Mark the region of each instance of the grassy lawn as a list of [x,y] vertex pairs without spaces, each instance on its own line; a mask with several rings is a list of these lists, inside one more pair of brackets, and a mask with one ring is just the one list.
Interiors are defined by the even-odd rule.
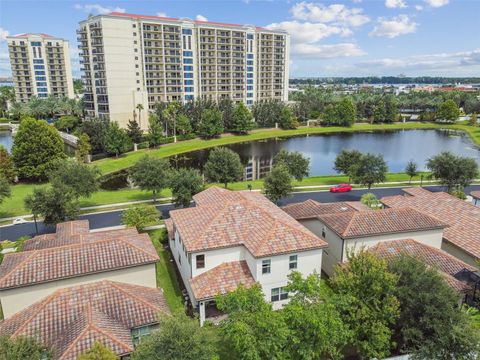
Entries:
[[168,144],[156,149],[145,149],[125,154],[118,158],[109,158],[96,161],[94,163],[104,174],[113,172],[130,167],[142,156],[146,154],[158,157],[168,157],[174,155],[207,148],[235,143],[279,137],[285,137],[298,135],[313,134],[346,132],[369,131],[397,130],[408,129],[450,129],[466,131],[478,145],[480,142],[480,128],[461,124],[447,125],[431,123],[397,123],[395,124],[356,124],[349,128],[345,127],[304,127],[292,130],[270,129],[261,129],[252,131],[249,135],[238,136],[226,135],[219,138],[207,140],[196,139],[179,142],[175,144]]
[[151,230],[148,233],[155,247],[160,258],[159,262],[156,265],[156,271],[157,287],[162,288],[167,304],[172,312],[180,312],[184,311],[183,299],[175,270],[175,266],[173,261],[171,261],[171,257],[169,252],[163,248],[162,242],[166,241],[166,229]]
[[[147,200],[152,199],[152,192],[144,191],[137,189],[122,189],[113,191],[100,191],[94,194],[89,198],[80,200],[80,207],[86,207],[119,203],[133,201]],[[24,215],[29,213],[23,206],[24,198],[32,191],[35,186],[46,186],[42,185],[21,184],[12,187],[12,196],[6,199],[0,206],[0,217],[11,217],[20,215]],[[307,178],[300,182],[296,181],[292,182],[294,186],[322,186],[348,182],[348,177],[339,175],[331,176],[316,176]],[[254,180],[256,181],[239,182],[228,184],[228,188],[232,190],[247,190],[249,184],[255,189],[263,189],[263,180]],[[403,173],[393,173],[387,175],[387,182],[401,182],[408,183],[409,177]],[[157,197],[159,198],[171,196],[171,191],[165,188]],[[207,186],[218,186],[223,187],[223,184],[207,184]],[[420,181],[420,175],[412,179],[414,181]]]

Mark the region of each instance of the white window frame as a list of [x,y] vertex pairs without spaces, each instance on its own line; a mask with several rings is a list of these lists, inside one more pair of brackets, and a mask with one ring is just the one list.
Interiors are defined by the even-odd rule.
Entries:
[[271,259],[264,259],[266,260],[262,260],[262,274],[270,274],[271,272]]

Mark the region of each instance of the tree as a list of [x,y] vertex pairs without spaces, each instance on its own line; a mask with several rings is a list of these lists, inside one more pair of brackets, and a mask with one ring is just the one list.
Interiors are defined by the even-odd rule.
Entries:
[[54,186],[56,187],[42,188],[34,188],[33,193],[29,194],[24,200],[25,208],[29,209],[36,219],[38,216],[42,216],[45,224],[55,224],[69,220],[75,219],[79,211],[78,203],[68,189],[62,186]]
[[348,97],[345,97],[338,103],[336,111],[338,119],[338,124],[341,126],[351,126],[354,124],[356,116],[356,107],[354,102],[352,98]]
[[160,145],[163,137],[163,132],[161,123],[158,120],[157,116],[153,114],[150,114],[149,119],[149,125],[148,134],[147,136],[150,146],[157,147]]
[[284,149],[283,149],[275,156],[274,161],[275,164],[282,164],[286,166],[289,172],[297,181],[301,181],[305,177],[309,176],[309,159],[305,157],[299,152],[290,152]]
[[243,134],[247,134],[253,127],[253,119],[252,115],[250,111],[243,102],[239,102],[235,107],[233,114],[232,124],[231,127],[231,131],[236,133]]
[[176,128],[177,132],[183,135],[189,134],[193,132],[192,126],[190,120],[187,115],[183,114],[181,114],[177,117]]
[[159,326],[158,330],[153,331],[150,336],[142,340],[132,355],[132,360],[144,360],[148,359],[163,360],[211,360],[217,358],[217,349],[216,328],[209,326],[200,327],[197,319],[190,318],[183,314],[176,314],[172,316],[161,315],[159,319]]
[[111,350],[98,341],[95,341],[92,347],[88,350],[77,357],[77,360],[119,360],[119,357]]
[[460,187],[462,191],[464,187],[469,185],[478,175],[478,165],[474,159],[466,157],[456,156],[447,151],[428,159],[426,165],[431,172],[431,176],[437,179],[443,185],[447,187],[447,190],[450,194],[456,187]]
[[222,122],[224,129],[225,130],[229,131],[233,131],[234,125],[234,117],[235,105],[231,98],[229,97],[225,97],[227,98],[222,98],[218,103],[218,108],[222,115]]
[[410,160],[407,164],[405,169],[405,173],[410,177],[409,182],[410,184],[411,182],[413,177],[414,177],[418,175],[417,164],[412,160]]
[[84,85],[82,80],[80,79],[73,79],[73,85],[75,94],[82,94],[84,91]]
[[0,204],[2,203],[4,199],[11,196],[11,192],[10,185],[9,181],[7,180],[2,176],[0,176]]
[[68,133],[72,130],[79,124],[79,120],[76,116],[70,115],[66,115],[61,117],[54,123],[55,128],[56,128],[61,131],[65,131]]
[[138,122],[141,129],[141,111],[145,109],[144,108],[143,105],[139,103],[139,104],[136,105],[136,109],[138,110],[138,117],[139,121]]
[[366,193],[361,196],[361,203],[367,206],[372,209],[377,210],[379,209],[379,206],[378,206],[380,203],[378,199],[375,194],[371,193]]
[[181,109],[181,106],[179,102],[175,101],[172,102],[168,103],[167,107],[163,110],[163,115],[167,120],[169,122],[174,125],[173,126],[173,130],[174,142],[176,142],[176,137],[177,133],[176,124],[179,113]]
[[260,127],[274,127],[276,123],[281,116],[283,110],[285,106],[283,102],[273,99],[269,99],[255,102],[252,108],[252,114],[254,118],[256,123]]
[[392,95],[390,94],[385,96],[384,100],[385,104],[385,117],[384,121],[387,122],[391,123],[396,121],[398,116],[398,104],[397,99]]
[[170,165],[167,159],[152,157],[145,155],[136,162],[131,169],[130,175],[135,185],[139,186],[143,191],[152,191],[154,202],[156,202],[157,193],[168,186],[170,177],[170,172],[171,170]]
[[326,289],[317,273],[313,273],[304,279],[299,272],[292,272],[289,276],[288,290],[290,299],[289,303],[283,307],[284,317],[290,331],[289,340],[287,346],[287,351],[293,359],[340,359],[344,358],[342,351],[347,344],[351,336],[350,331],[344,323],[334,303],[325,297]]
[[469,124],[472,126],[478,126],[478,117],[477,113],[473,112],[470,116]]
[[109,120],[105,118],[93,118],[82,123],[82,132],[87,134],[90,140],[89,140],[92,147],[93,153],[100,153],[105,151],[105,143],[106,135],[109,129]]
[[7,336],[0,336],[0,359],[11,360],[27,360],[50,359],[52,358],[52,351],[33,338],[22,336],[11,338]]
[[386,110],[385,101],[384,103],[383,99],[378,99],[376,104],[375,105],[373,118],[374,122],[380,123],[378,122],[384,122],[386,117]]
[[211,181],[222,183],[226,189],[229,182],[238,181],[242,178],[244,170],[239,155],[228,148],[220,147],[218,148],[214,148],[210,153],[204,169],[206,177]]
[[193,196],[203,190],[203,180],[198,170],[194,169],[181,168],[173,172],[170,182],[170,187],[172,192],[173,200],[175,206],[180,206],[187,207],[189,206]]
[[297,126],[297,122],[291,108],[287,106],[284,106],[281,111],[280,116],[278,119],[278,123],[281,129],[295,129]]
[[114,154],[117,158],[121,154],[125,153],[131,149],[131,141],[127,134],[125,130],[120,128],[117,122],[113,122],[109,124],[109,127],[105,137],[105,150],[110,154]]
[[65,158],[64,147],[63,141],[55,128],[42,121],[36,120],[32,118],[25,118],[21,123],[15,136],[12,151],[13,160],[19,176],[21,178],[33,180],[44,180],[52,166],[57,160]]
[[154,205],[135,205],[122,212],[122,224],[131,227],[135,227],[139,232],[143,231],[145,227],[153,225],[157,223],[160,218],[160,213]]
[[358,163],[358,162],[362,156],[361,152],[357,150],[353,150],[343,149],[337,156],[335,160],[334,169],[337,173],[341,173],[349,176],[349,183],[351,179],[350,170],[352,165]]
[[199,122],[197,133],[200,137],[207,138],[212,138],[217,136],[221,134],[224,130],[222,122],[222,115],[218,109],[206,109],[202,112],[200,124]]
[[13,160],[11,156],[5,148],[1,144],[0,147],[0,177],[2,177],[9,181],[9,182],[13,182],[15,179],[15,172],[14,167]]
[[289,331],[286,323],[283,318],[282,313],[277,311],[272,311],[271,305],[266,302],[260,285],[257,284],[247,289],[241,285],[234,291],[222,296],[217,297],[216,302],[218,309],[227,313],[229,317],[220,324],[220,331],[224,341],[227,345],[229,352],[229,358],[244,360],[271,359],[280,359],[285,357],[286,346],[289,338]]
[[15,94],[14,87],[10,86],[0,86],[0,106],[1,116],[4,117],[6,116],[9,104],[11,104],[15,102]]
[[369,190],[373,184],[383,182],[385,181],[388,169],[387,165],[382,155],[376,155],[368,153],[361,156],[358,162],[351,166],[349,174],[354,182],[368,187]]
[[143,134],[143,132],[140,127],[137,121],[135,120],[129,120],[127,126],[127,134],[131,140],[132,142],[137,144],[142,142]]
[[291,182],[291,176],[286,166],[282,164],[273,167],[272,171],[265,177],[264,182],[264,192],[267,198],[273,202],[276,203],[281,199],[291,194],[293,188]]
[[49,179],[53,187],[63,187],[69,191],[77,201],[80,197],[90,197],[94,192],[98,191],[100,172],[98,168],[90,166],[72,159],[65,159],[67,160],[62,160],[55,163],[54,168],[49,174]]
[[337,266],[335,273],[330,282],[334,295],[334,301],[342,318],[352,335],[350,343],[361,358],[383,358],[390,354],[392,332],[391,328],[399,317],[399,304],[397,299],[394,295],[395,288],[398,280],[397,276],[387,271],[387,262],[376,257],[373,253],[362,250],[356,254],[348,254],[348,262],[343,266]]
[[453,100],[449,99],[442,103],[440,107],[437,111],[437,119],[449,122],[455,122],[458,118],[460,115],[460,111],[457,105]]
[[394,294],[400,303],[400,315],[394,326],[394,338],[398,351],[415,355],[414,358],[423,359],[475,359],[480,349],[480,339],[479,332],[474,330],[466,314],[458,307],[459,295],[445,280],[436,269],[427,266],[424,262],[407,255],[399,255],[389,262],[388,270],[397,275],[399,280],[394,290]]
[[85,133],[83,133],[79,136],[77,144],[77,148],[75,152],[75,155],[78,161],[85,162],[87,161],[87,156],[90,155],[92,148],[89,141],[90,140],[89,136]]

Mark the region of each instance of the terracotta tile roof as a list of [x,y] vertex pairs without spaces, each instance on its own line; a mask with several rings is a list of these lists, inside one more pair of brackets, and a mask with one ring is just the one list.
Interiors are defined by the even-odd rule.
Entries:
[[89,349],[95,341],[99,341],[112,350],[119,356],[133,352],[133,347],[130,330],[134,328],[157,323],[159,312],[169,313],[164,297],[159,289],[108,281],[99,282],[61,289],[0,323],[0,335],[13,336],[28,336],[35,337],[47,346],[53,348],[55,359],[76,359],[78,355]]
[[480,260],[480,208],[472,204],[454,197],[444,192],[431,192],[425,189],[413,190],[418,188],[402,189],[409,194],[415,193],[414,196],[407,195],[405,196],[400,195],[382,198],[380,201],[390,208],[410,207],[441,220],[448,225],[443,234],[443,239],[448,242],[454,245],[476,258]]
[[173,221],[169,218],[164,220],[165,226],[167,230],[168,237],[169,239],[173,239],[174,237],[174,232]]
[[478,199],[480,199],[480,190],[476,190],[478,191],[471,191],[470,194],[473,198]]
[[345,202],[321,203],[311,199],[304,201],[305,202],[290,204],[283,207],[282,206],[282,210],[297,220],[315,218],[320,215],[345,212],[346,211],[354,211],[358,209]]
[[444,251],[416,241],[412,239],[405,239],[403,240],[385,241],[379,243],[371,249],[381,257],[388,258],[395,256],[401,253],[416,257],[424,262],[428,265],[437,269],[444,275],[448,283],[454,288],[459,291],[465,291],[469,289],[469,286],[465,283],[455,278],[454,275],[464,269],[467,269],[471,271],[478,271],[472,266],[467,264]]
[[385,209],[374,211],[349,211],[342,213],[323,215],[317,217],[327,226],[343,238],[350,238],[370,236],[393,233],[398,233],[416,231],[420,231],[445,228],[446,224],[437,219],[410,208],[402,208],[398,209]]
[[259,257],[296,251],[302,251],[326,247],[327,243],[319,238],[259,193],[247,191],[235,192],[218,188],[212,187],[194,196],[197,207],[170,211],[170,215],[176,229],[179,233],[182,241],[188,252],[202,251],[210,249],[243,245],[248,249],[253,256]]
[[65,223],[57,225],[58,234],[37,237],[25,242],[23,252],[6,254],[0,268],[0,289],[25,286],[93,273],[146,264],[156,262],[159,258],[147,234],[139,234],[135,229],[117,230],[89,233],[85,233],[85,225],[75,221],[73,224]]
[[226,262],[199,275],[189,280],[196,300],[202,300],[212,298],[218,295],[224,294],[233,291],[241,284],[246,287],[252,286],[255,282],[254,278],[252,276],[246,261],[235,261],[233,262]]

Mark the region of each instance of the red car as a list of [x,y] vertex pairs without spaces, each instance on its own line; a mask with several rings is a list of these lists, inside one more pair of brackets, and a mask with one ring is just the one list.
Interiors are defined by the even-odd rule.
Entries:
[[350,184],[341,184],[334,186],[330,187],[330,192],[336,193],[339,192],[348,192],[352,190],[352,188]]

